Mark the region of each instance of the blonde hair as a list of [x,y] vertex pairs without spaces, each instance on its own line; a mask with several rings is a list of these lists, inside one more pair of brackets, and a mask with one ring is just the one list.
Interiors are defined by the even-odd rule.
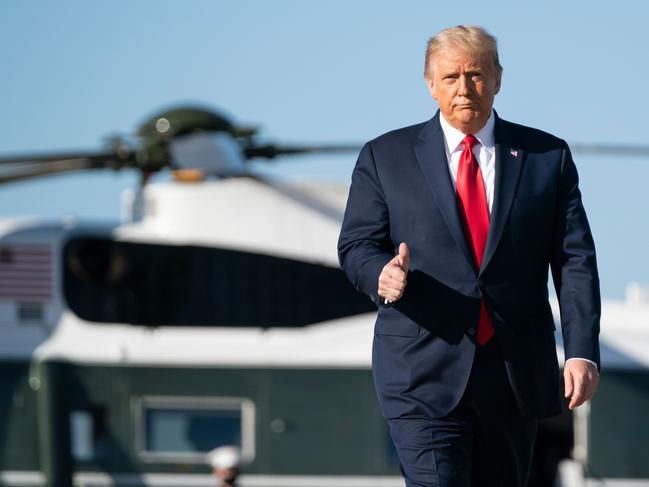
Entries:
[[501,74],[503,69],[499,61],[496,38],[490,34],[482,27],[469,25],[458,25],[458,26],[445,29],[441,31],[429,40],[427,45],[424,70],[424,77],[428,77],[430,70],[432,70],[432,61],[435,55],[442,51],[453,50],[461,50],[480,55],[485,55],[489,58],[496,73]]

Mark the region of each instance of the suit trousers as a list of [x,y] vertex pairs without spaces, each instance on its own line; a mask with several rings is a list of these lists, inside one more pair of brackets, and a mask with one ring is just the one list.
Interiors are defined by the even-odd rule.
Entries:
[[525,487],[528,479],[537,427],[537,420],[523,417],[517,405],[508,379],[500,346],[495,335],[486,345],[477,347],[470,377],[465,391],[457,406],[447,415],[439,418],[417,417],[401,417],[388,420],[391,437],[395,445],[407,487]]

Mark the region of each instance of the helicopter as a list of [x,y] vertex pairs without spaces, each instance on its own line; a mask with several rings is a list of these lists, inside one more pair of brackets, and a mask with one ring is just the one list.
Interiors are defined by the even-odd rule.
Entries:
[[[336,244],[348,188],[335,183],[285,182],[263,177],[250,170],[250,161],[303,154],[359,151],[360,145],[279,145],[259,142],[256,128],[237,125],[223,115],[205,108],[181,106],[152,115],[138,128],[136,141],[114,137],[104,150],[0,157],[0,184],[66,172],[105,169],[137,169],[138,186],[123,199],[129,217],[120,224],[83,223],[68,219],[52,222],[17,217],[0,221],[0,369],[0,485],[57,486],[82,485],[212,485],[204,455],[214,447],[232,444],[239,446],[247,465],[241,484],[250,486],[401,485],[398,461],[375,399],[370,368],[375,305],[353,289],[337,266]],[[547,424],[547,456],[565,450],[576,459],[582,478],[649,478],[646,462],[630,454],[648,437],[631,434],[647,410],[649,367],[647,357],[649,309],[641,288],[633,288],[628,303],[604,302],[602,349],[603,374],[598,395],[589,406]],[[648,156],[649,147],[571,143],[573,153]],[[172,171],[172,181],[152,184],[151,176],[167,168]],[[622,331],[633,340],[619,339]]]

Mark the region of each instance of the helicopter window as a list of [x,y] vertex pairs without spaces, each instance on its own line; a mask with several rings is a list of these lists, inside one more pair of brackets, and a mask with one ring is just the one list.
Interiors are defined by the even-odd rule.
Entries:
[[286,258],[226,249],[113,241],[99,238],[74,238],[68,242],[64,250],[64,294],[70,309],[84,320],[103,323],[113,322],[152,326],[222,326],[297,327],[376,310],[372,302],[354,289],[339,269]]
[[107,410],[105,406],[98,404],[90,404],[85,408],[71,411],[70,417],[71,452],[75,461],[84,462],[99,460],[104,458],[106,454],[108,446],[108,439],[106,419],[107,414]]
[[144,460],[159,462],[175,462],[204,463],[206,454],[216,447],[228,445],[238,446],[247,460],[254,458],[254,434],[255,411],[254,404],[251,400],[243,398],[171,397],[149,397],[141,400],[136,427],[139,435],[139,453]]
[[71,445],[72,454],[76,461],[83,461],[93,459],[92,432],[92,419],[89,413],[85,411],[73,411],[70,415]]

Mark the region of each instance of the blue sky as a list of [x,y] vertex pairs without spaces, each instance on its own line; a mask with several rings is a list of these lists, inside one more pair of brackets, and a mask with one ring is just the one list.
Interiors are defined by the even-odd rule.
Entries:
[[[646,61],[648,4],[640,1],[594,2],[527,2],[341,1],[155,1],[151,0],[98,2],[63,0],[53,2],[7,0],[0,3],[0,107],[0,154],[62,149],[99,147],[106,135],[133,133],[139,123],[164,107],[190,103],[222,110],[238,123],[260,125],[269,140],[288,142],[361,142],[393,128],[426,120],[436,110],[421,77],[426,39],[444,27],[464,23],[481,24],[497,36],[504,73],[502,89],[494,105],[503,118],[544,129],[570,141],[648,144],[646,121],[649,105],[646,94],[649,65]],[[637,280],[649,284],[649,260],[644,257],[649,234],[645,185],[649,178],[649,159],[581,156],[576,160],[582,179],[582,191],[597,243],[604,297],[622,298],[627,281]],[[0,187],[0,217],[28,214],[55,217],[71,213],[87,219],[118,219],[121,189],[134,185],[134,174],[104,172],[59,176]],[[280,177],[307,177],[348,180],[356,155],[286,159],[271,169],[257,168]]]

